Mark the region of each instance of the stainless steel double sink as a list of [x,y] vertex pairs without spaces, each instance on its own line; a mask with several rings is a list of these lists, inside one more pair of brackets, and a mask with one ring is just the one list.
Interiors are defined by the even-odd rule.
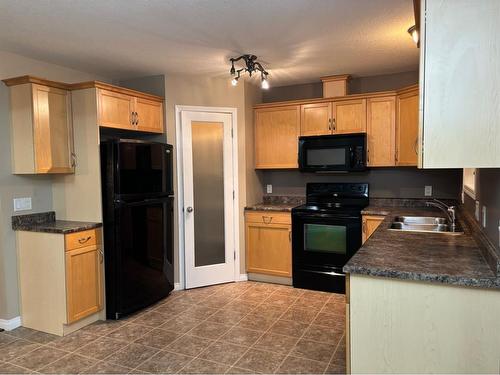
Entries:
[[397,231],[417,232],[432,233],[441,233],[451,235],[458,235],[463,234],[463,230],[457,224],[453,229],[450,225],[447,219],[442,217],[405,216],[396,216],[389,229]]

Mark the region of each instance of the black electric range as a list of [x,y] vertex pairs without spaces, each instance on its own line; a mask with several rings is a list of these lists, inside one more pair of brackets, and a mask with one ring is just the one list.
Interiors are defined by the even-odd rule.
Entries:
[[368,183],[308,183],[306,189],[306,204],[292,209],[292,239],[293,287],[341,293],[345,293],[345,275],[341,269],[361,246],[362,221],[361,210],[369,204]]

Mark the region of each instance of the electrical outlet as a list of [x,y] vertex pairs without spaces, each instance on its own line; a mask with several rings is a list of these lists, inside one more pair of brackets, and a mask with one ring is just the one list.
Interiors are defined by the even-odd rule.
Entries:
[[273,189],[272,184],[267,184],[266,187],[266,191],[268,194],[272,194]]
[[482,224],[483,228],[486,228],[487,220],[486,222],[487,214],[487,210],[486,206],[483,206],[482,209]]
[[479,223],[480,217],[480,205],[479,201],[475,201],[475,217],[476,221],[478,221]]
[[424,191],[424,195],[428,197],[432,196],[432,186],[427,186],[426,184]]
[[31,197],[26,197],[22,198],[14,198],[13,200],[14,208],[14,212],[20,211],[31,210],[32,208],[32,202]]

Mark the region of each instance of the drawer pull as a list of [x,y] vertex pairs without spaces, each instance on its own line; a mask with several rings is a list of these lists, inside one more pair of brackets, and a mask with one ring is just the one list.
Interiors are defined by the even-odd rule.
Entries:
[[83,244],[89,241],[89,240],[93,237],[89,236],[86,238],[82,238],[78,239],[78,242],[81,244]]
[[263,222],[266,224],[270,224],[273,218],[273,217],[266,216],[262,216]]

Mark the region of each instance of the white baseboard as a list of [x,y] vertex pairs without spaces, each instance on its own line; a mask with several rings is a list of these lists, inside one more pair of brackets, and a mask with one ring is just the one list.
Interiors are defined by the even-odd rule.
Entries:
[[184,289],[182,288],[180,283],[174,283],[174,291],[178,291]]
[[0,319],[0,328],[5,330],[8,331],[12,330],[21,326],[21,320],[20,316],[8,320],[2,319]]
[[248,275],[246,274],[240,274],[239,279],[236,281],[248,281]]

